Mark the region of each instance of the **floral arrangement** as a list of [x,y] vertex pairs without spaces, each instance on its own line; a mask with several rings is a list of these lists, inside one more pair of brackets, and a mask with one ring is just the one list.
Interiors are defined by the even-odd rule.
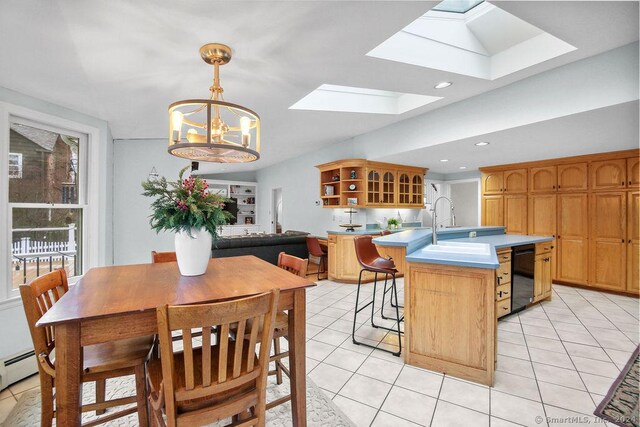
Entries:
[[389,229],[393,228],[397,228],[399,225],[399,221],[395,218],[389,218],[387,222],[388,227]]
[[217,194],[213,194],[208,191],[208,183],[203,178],[190,176],[183,179],[184,172],[190,167],[188,166],[179,171],[179,180],[175,182],[168,182],[164,176],[158,179],[143,181],[144,196],[156,198],[151,205],[153,212],[149,217],[151,226],[155,231],[168,230],[176,232],[184,231],[189,232],[193,229],[205,228],[215,240],[218,236],[217,227],[226,224],[233,215],[223,209],[229,200]]

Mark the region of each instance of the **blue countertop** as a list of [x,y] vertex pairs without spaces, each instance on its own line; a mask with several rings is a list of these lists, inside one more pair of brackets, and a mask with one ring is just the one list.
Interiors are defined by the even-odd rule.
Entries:
[[[372,240],[376,244],[382,246],[397,246],[406,247],[406,262],[413,262],[439,264],[477,268],[497,269],[499,265],[496,250],[501,248],[552,241],[552,236],[533,236],[509,234],[504,234],[505,227],[467,227],[438,230],[439,241],[456,242],[466,244],[484,244],[490,246],[487,254],[477,254],[450,252],[435,252],[427,249],[431,244],[431,229],[426,229],[407,231],[398,234],[378,237]],[[474,230],[478,236],[472,239],[467,235]]]

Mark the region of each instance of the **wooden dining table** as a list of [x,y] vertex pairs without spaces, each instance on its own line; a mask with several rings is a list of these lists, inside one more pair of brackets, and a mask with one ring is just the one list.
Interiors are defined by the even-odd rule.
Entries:
[[211,259],[205,275],[188,277],[181,276],[176,262],[100,267],[90,269],[38,322],[36,326],[53,326],[55,335],[56,405],[57,426],[81,426],[81,389],[83,346],[134,337],[157,334],[156,306],[217,302],[259,294],[276,288],[280,288],[279,309],[289,311],[289,352],[292,418],[294,426],[306,426],[305,317],[306,302],[305,289],[316,284],[306,279],[290,273],[254,256],[239,256]]

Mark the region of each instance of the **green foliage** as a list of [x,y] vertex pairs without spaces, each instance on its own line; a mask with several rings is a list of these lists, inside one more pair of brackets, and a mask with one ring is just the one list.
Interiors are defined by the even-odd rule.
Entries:
[[167,230],[176,232],[204,228],[217,240],[218,232],[217,227],[228,223],[229,219],[233,217],[229,212],[223,210],[229,200],[219,195],[208,193],[208,183],[203,178],[190,176],[183,179],[184,173],[189,166],[180,170],[178,182],[168,182],[165,177],[151,181],[147,180],[142,183],[144,196],[156,198],[151,205],[153,212],[149,217],[151,226],[156,232]]
[[390,226],[397,226],[399,225],[399,221],[395,218],[390,218],[389,220],[388,218],[387,225]]

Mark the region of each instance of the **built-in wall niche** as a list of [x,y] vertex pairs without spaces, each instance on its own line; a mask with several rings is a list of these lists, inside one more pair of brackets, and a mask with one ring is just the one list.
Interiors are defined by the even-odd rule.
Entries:
[[251,182],[217,181],[209,180],[209,191],[229,199],[226,205],[225,209],[233,215],[229,225],[225,226],[222,235],[227,235],[240,234],[244,233],[246,228],[258,225],[257,214],[258,209],[257,192],[257,184]]
[[255,185],[230,185],[229,198],[234,200],[237,207],[236,216],[236,224],[241,225],[252,225],[256,223],[256,187]]

